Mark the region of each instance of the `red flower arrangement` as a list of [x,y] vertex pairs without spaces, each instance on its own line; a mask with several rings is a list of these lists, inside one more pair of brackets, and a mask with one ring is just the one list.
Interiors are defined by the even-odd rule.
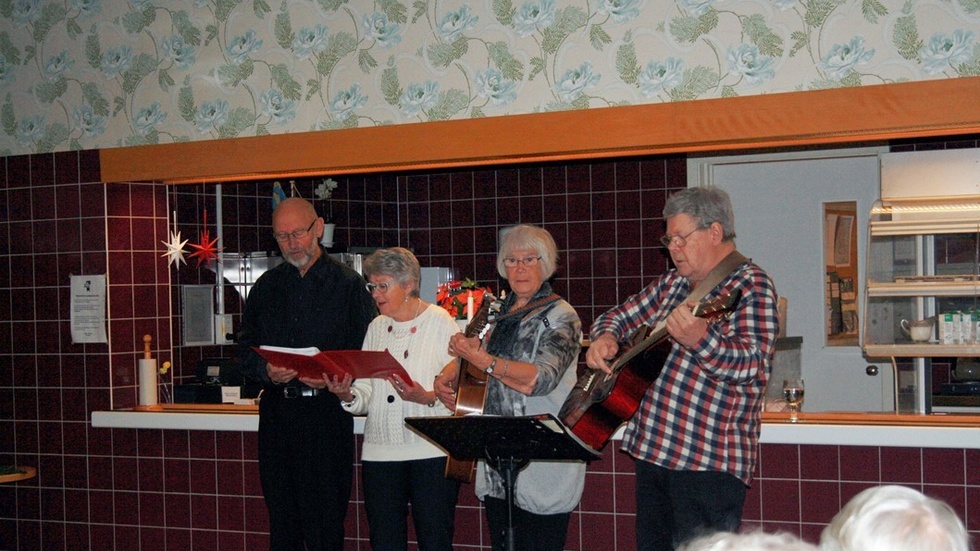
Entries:
[[436,302],[455,319],[467,319],[467,302],[471,293],[473,298],[473,313],[475,314],[482,304],[484,295],[493,291],[488,287],[481,287],[473,280],[467,278],[462,281],[455,280],[439,285],[437,289]]

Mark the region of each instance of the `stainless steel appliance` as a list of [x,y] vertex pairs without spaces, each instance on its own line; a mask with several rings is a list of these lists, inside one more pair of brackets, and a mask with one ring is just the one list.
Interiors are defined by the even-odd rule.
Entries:
[[248,292],[257,279],[266,271],[282,263],[283,259],[280,253],[259,251],[261,252],[229,253],[223,253],[223,262],[224,266],[223,275],[226,280],[236,288],[243,300],[247,298]]

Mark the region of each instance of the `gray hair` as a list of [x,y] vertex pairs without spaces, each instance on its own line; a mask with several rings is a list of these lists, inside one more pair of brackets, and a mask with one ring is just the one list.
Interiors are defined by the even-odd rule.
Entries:
[[728,193],[717,187],[709,186],[689,188],[676,192],[668,198],[663,211],[663,217],[667,219],[678,214],[686,214],[699,221],[699,227],[706,228],[717,221],[723,228],[723,241],[731,241],[736,237],[733,208]]
[[379,249],[375,251],[364,260],[362,268],[364,278],[368,279],[372,276],[383,275],[390,276],[399,284],[409,286],[409,296],[418,297],[421,274],[420,264],[416,257],[410,250],[400,247],[394,247],[385,249]]
[[548,279],[556,272],[558,260],[558,251],[556,243],[548,231],[540,227],[529,225],[517,225],[507,229],[502,238],[497,258],[497,266],[499,275],[506,279],[507,275],[504,259],[513,254],[514,251],[521,249],[533,249],[541,257],[540,266],[543,281]]
[[915,489],[896,485],[885,485],[866,489],[855,496],[837,513],[821,534],[821,550],[833,551],[970,551],[969,536],[962,522],[949,505],[939,500],[926,496]]

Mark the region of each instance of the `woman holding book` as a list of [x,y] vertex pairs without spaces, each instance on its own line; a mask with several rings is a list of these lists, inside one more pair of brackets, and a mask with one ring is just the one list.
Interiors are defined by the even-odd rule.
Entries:
[[443,308],[426,303],[418,296],[422,270],[412,251],[398,247],[375,251],[363,262],[363,273],[368,282],[367,288],[381,313],[369,325],[362,349],[367,350],[387,350],[405,369],[413,380],[405,380],[395,375],[385,379],[353,379],[349,376],[328,381],[328,388],[340,398],[342,406],[354,415],[367,414],[361,455],[365,505],[372,549],[389,551],[408,550],[408,521],[409,503],[420,551],[451,551],[459,482],[444,477],[446,457],[442,450],[409,429],[404,422],[404,417],[443,416],[451,414],[437,398],[432,388],[434,378],[451,359],[445,345],[460,327]]

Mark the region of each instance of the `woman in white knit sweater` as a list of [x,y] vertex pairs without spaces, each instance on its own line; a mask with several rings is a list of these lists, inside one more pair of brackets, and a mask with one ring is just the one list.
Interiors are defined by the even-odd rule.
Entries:
[[442,450],[410,430],[404,422],[405,417],[452,415],[435,396],[431,385],[442,367],[452,360],[447,351],[448,340],[459,331],[459,325],[443,308],[426,303],[419,298],[420,266],[413,253],[401,247],[377,250],[364,261],[363,269],[368,288],[381,313],[369,326],[363,345],[363,350],[387,350],[399,361],[413,380],[405,382],[394,376],[387,379],[335,380],[328,385],[353,415],[367,414],[361,456],[365,506],[369,527],[371,547],[375,551],[407,551],[409,504],[420,551],[451,551],[459,483],[444,477],[446,457]]

